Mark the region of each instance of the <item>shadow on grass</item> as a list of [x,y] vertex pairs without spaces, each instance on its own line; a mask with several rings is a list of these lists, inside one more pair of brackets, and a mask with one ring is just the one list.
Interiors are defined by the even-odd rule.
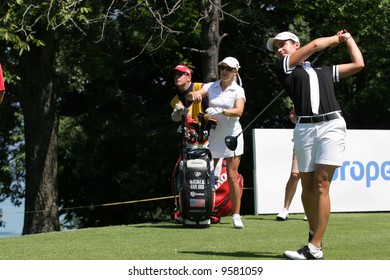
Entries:
[[196,229],[200,230],[209,229],[212,227],[216,227],[219,225],[228,225],[231,223],[225,222],[221,222],[217,224],[209,224],[211,225],[205,227],[199,226],[192,226],[190,225],[186,226],[182,224],[174,223],[175,222],[169,223],[165,223],[146,224],[136,225],[131,225],[132,227],[145,228],[152,228],[179,229]]
[[271,260],[278,259],[285,260],[285,257],[281,255],[276,254],[269,252],[261,252],[257,253],[249,252],[222,252],[202,251],[178,251],[178,254],[193,254],[209,256],[219,256],[237,258],[258,259],[256,258],[263,259],[273,259]]
[[279,221],[276,219],[276,215],[272,214],[273,215],[269,214],[265,215],[249,216],[244,216],[244,222],[245,220],[245,219],[250,220],[263,221],[282,222],[286,222],[290,220],[299,220],[304,221],[303,217],[305,216],[303,215],[297,214],[293,214],[288,217],[289,218],[284,221]]
[[132,227],[145,228],[151,228],[168,229],[196,229],[201,230],[208,229],[213,226],[212,224],[210,227],[188,227],[184,226],[181,224],[177,224],[171,223],[173,224],[165,224],[147,225],[132,225]]

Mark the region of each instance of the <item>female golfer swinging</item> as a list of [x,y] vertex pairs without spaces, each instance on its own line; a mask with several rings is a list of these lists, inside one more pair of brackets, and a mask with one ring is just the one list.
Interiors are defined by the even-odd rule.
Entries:
[[[342,155],[345,149],[346,125],[339,104],[336,99],[333,84],[343,78],[356,74],[364,68],[365,64],[361,53],[354,39],[348,31],[344,30],[337,32],[335,36],[317,38],[301,48],[298,37],[294,34],[289,32],[282,32],[267,41],[267,49],[275,52],[279,59],[275,66],[275,74],[294,104],[297,117],[297,121],[294,131],[294,143],[302,185],[302,201],[309,224],[309,244],[296,251],[284,251],[285,258],[297,260],[323,259],[322,242],[330,214],[330,206],[329,189],[335,169],[342,165]],[[352,62],[338,65],[316,67],[312,66],[310,62],[306,61],[311,55],[326,48],[332,48],[342,44],[345,45]]]

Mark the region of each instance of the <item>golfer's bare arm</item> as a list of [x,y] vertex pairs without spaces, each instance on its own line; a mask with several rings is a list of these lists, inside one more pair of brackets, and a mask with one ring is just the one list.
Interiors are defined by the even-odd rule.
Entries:
[[338,45],[339,44],[338,37],[336,34],[335,36],[318,38],[310,42],[306,45],[300,48],[296,51],[290,55],[289,64],[290,68],[301,64],[308,59],[311,55],[328,47],[334,47]]
[[229,116],[234,116],[241,117],[244,111],[244,105],[245,103],[244,98],[240,98],[236,99],[234,107],[230,109],[225,109],[224,111],[224,115]]
[[349,39],[345,41],[349,54],[350,54],[351,62],[346,64],[341,64],[338,66],[339,70],[339,77],[342,78],[350,76],[355,74],[362,70],[365,66],[364,60],[361,52],[359,48],[353,38],[354,37],[350,37]]
[[196,91],[193,91],[188,93],[187,98],[189,101],[200,102],[201,102],[203,98],[207,96],[207,93],[205,89],[203,88],[200,89]]
[[299,65],[314,53],[328,47],[335,47],[344,42],[347,46],[349,54],[350,54],[351,62],[346,64],[339,64],[339,74],[340,78],[347,77],[353,75],[362,70],[365,66],[364,60],[361,52],[353,38],[350,33],[341,30],[334,36],[318,38],[312,41],[306,45],[299,49],[290,56],[289,65],[291,67]]
[[298,122],[297,121],[297,116],[295,111],[295,107],[293,106],[290,111],[289,116],[290,120],[294,123]]

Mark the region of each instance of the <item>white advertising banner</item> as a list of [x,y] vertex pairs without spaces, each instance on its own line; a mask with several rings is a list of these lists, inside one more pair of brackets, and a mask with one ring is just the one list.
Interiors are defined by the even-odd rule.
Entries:
[[[343,166],[336,169],[330,191],[332,212],[358,212],[381,211],[390,211],[390,131],[382,130],[347,130],[347,145],[343,160]],[[255,214],[270,214],[277,213],[283,209],[285,188],[291,170],[293,143],[293,129],[254,129],[253,134],[255,205]],[[301,185],[299,181],[297,191],[290,207],[290,213],[304,213],[301,201]]]

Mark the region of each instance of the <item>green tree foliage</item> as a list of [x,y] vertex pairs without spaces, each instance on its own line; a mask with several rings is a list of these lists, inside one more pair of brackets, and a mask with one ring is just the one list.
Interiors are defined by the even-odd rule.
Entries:
[[[171,121],[169,102],[174,94],[173,80],[170,71],[177,63],[186,63],[194,69],[193,80],[201,82],[214,65],[206,69],[203,63],[205,54],[201,40],[201,23],[204,15],[198,11],[201,4],[210,4],[209,1],[174,0],[170,1],[44,1],[39,4],[28,1],[3,1],[0,7],[0,43],[4,50],[1,60],[6,75],[9,94],[1,108],[2,123],[0,127],[1,139],[0,160],[3,167],[0,171],[1,188],[0,198],[12,197],[16,205],[27,191],[21,179],[25,176],[24,159],[26,119],[31,119],[37,112],[31,109],[44,110],[33,100],[43,95],[49,84],[53,85],[51,98],[56,101],[53,108],[58,111],[58,181],[51,181],[58,185],[58,206],[66,224],[80,227],[124,224],[167,219],[173,208],[173,200],[159,200],[148,202],[102,206],[108,203],[135,201],[147,198],[157,198],[171,195],[171,174],[179,154],[179,137],[176,132],[177,124]],[[237,1],[221,1],[219,31],[219,59],[229,56],[237,57],[242,67],[240,71],[247,97],[245,112],[241,120],[243,126],[249,123],[273,98],[282,89],[271,71],[276,57],[265,49],[265,44],[268,38],[281,31],[288,30],[295,32],[304,44],[317,37],[334,35],[340,29],[348,29],[361,47],[367,68],[357,75],[344,80],[337,85],[337,93],[350,128],[389,128],[389,102],[387,78],[389,74],[389,2],[385,0],[361,1],[339,1],[331,0],[257,1],[241,0]],[[293,127],[287,117],[291,103],[284,95],[253,124],[253,128]],[[244,133],[246,144],[240,171],[245,177],[245,187],[253,188],[252,136],[249,129]],[[318,64],[342,63],[349,60],[343,45],[327,51],[319,60]],[[243,213],[253,213],[253,192],[245,190],[243,201]],[[30,67],[44,51],[51,53],[50,59],[38,60],[38,67]],[[34,78],[41,82],[34,92],[28,87]]]
[[[15,112],[9,115],[12,122],[19,125],[12,117],[22,112],[23,116],[22,122],[24,135],[23,141],[15,142],[15,137],[11,137],[4,142],[12,146],[5,148],[10,152],[10,156],[19,148],[19,157],[9,157],[11,161],[10,167],[3,169],[11,174],[12,182],[5,182],[2,189],[3,198],[10,195],[14,203],[18,205],[20,197],[25,197],[25,214],[23,232],[24,234],[59,230],[57,183],[57,155],[58,117],[56,84],[54,74],[54,61],[59,40],[57,36],[60,29],[65,33],[69,25],[78,27],[79,22],[85,21],[82,15],[86,11],[79,5],[79,1],[68,1],[67,3],[55,1],[47,1],[37,4],[32,1],[3,1],[1,5],[1,16],[0,21],[3,27],[0,31],[6,52],[4,65],[7,73],[11,73],[6,80],[10,85],[7,89],[13,93],[10,99],[11,110]],[[17,173],[10,173],[19,169],[23,160],[25,171]],[[19,176],[25,175],[23,185]],[[18,191],[12,191],[16,186]],[[14,131],[20,131],[17,127]]]
[[[179,22],[177,17],[167,17],[164,23],[168,27],[162,28],[160,24],[155,24],[155,18],[149,6],[140,5],[127,12],[118,12],[115,17],[107,20],[104,38],[98,45],[92,41],[82,43],[87,51],[80,54],[69,55],[68,48],[65,56],[66,64],[77,66],[78,72],[88,75],[88,80],[81,92],[73,92],[62,109],[64,117],[59,134],[68,136],[60,138],[60,149],[61,169],[59,179],[61,204],[67,209],[63,211],[66,222],[72,222],[76,216],[80,226],[89,226],[128,223],[160,219],[170,214],[173,204],[171,200],[155,203],[140,203],[133,206],[127,204],[111,207],[93,207],[105,203],[137,200],[171,195],[170,180],[172,170],[178,156],[178,138],[176,134],[176,125],[170,121],[169,101],[173,96],[173,85],[169,70],[178,63],[187,63],[191,61],[179,52],[188,43],[190,47],[197,37],[196,24],[190,21],[190,17],[185,17]],[[161,14],[169,12],[155,3],[152,10]],[[193,14],[196,9],[188,7],[182,9],[184,15]],[[80,205],[92,207],[76,209]]]

